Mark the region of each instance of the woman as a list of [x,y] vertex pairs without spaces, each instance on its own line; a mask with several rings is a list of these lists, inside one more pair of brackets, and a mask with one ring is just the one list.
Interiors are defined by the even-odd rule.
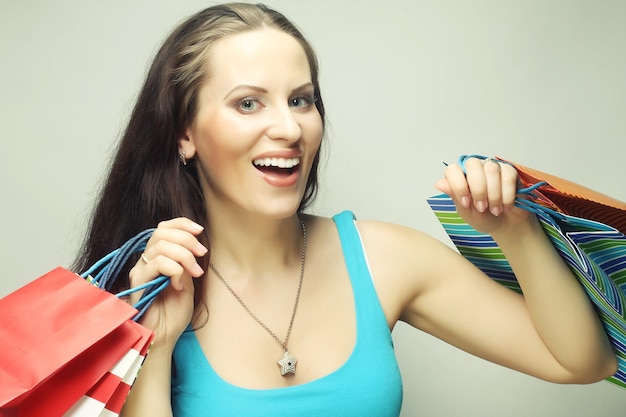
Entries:
[[[475,228],[493,236],[507,256],[524,291],[524,298],[498,285],[448,247],[421,233],[404,227],[372,221],[355,221],[350,211],[329,219],[303,213],[316,194],[319,153],[324,131],[324,108],[318,81],[316,55],[298,30],[282,15],[261,5],[231,4],[212,7],[194,15],[173,31],[155,58],[133,112],[99,202],[83,254],[76,269],[81,270],[141,230],[159,224],[141,256],[127,274],[133,287],[163,275],[171,276],[171,284],[144,317],[142,323],[156,332],[155,342],[125,406],[124,415],[179,416],[205,415],[398,416],[403,392],[390,334],[398,319],[480,357],[540,378],[561,383],[585,383],[599,380],[615,373],[616,359],[587,297],[546,239],[534,216],[513,207],[517,174],[510,166],[469,159],[466,176],[458,165],[449,166],[436,188],[452,196],[463,218]],[[119,288],[129,285],[125,274],[121,274]]]

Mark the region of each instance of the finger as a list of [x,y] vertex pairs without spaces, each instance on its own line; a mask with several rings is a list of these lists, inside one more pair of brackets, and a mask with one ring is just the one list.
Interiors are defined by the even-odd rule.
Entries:
[[[182,283],[185,270],[178,262],[168,258],[160,256],[143,265],[137,265],[131,269],[129,273],[130,287],[135,288],[149,282],[162,275],[170,277],[170,286],[178,290],[183,289]],[[143,291],[138,291],[130,295],[131,304],[135,304],[141,297]]]
[[[171,228],[160,223],[159,226],[153,233],[146,245],[146,249],[144,253],[148,252],[153,246],[159,242],[164,241],[170,242],[181,246],[192,252],[196,257],[204,256],[208,250],[205,246],[201,244],[193,233],[187,230],[176,228]],[[149,256],[148,259],[152,259]]]
[[444,193],[449,195],[452,194],[452,190],[446,178],[442,178],[438,180],[437,180],[435,184],[435,188]]
[[169,276],[173,287],[180,290],[184,287],[182,281],[185,274],[194,277],[199,277],[203,275],[204,271],[197,262],[196,257],[204,256],[207,252],[207,248],[200,243],[193,233],[198,233],[203,229],[195,223],[183,218],[179,218],[160,223],[149,240],[144,251],[141,255],[140,259],[131,271],[131,286],[135,287],[161,275]]
[[[145,266],[152,265],[159,265],[164,259],[171,260],[182,266],[184,270],[188,272],[190,276],[198,277],[203,275],[204,271],[197,262],[195,253],[188,248],[178,243],[167,240],[159,240],[159,241],[147,248],[144,252],[143,260],[148,260]],[[163,271],[159,271],[164,275],[170,276]]]
[[470,193],[466,179],[465,174],[460,166],[456,164],[451,164],[446,167],[444,173],[445,179],[439,181],[437,184],[441,186],[441,190],[445,192],[451,196],[455,202],[465,208],[469,208],[471,202]]
[[192,234],[197,235],[203,231],[204,227],[197,223],[187,218],[183,217],[180,217],[160,222],[157,227],[157,230],[162,229],[176,229],[183,230]]
[[518,173],[516,169],[512,166],[505,163],[501,164],[502,172],[501,171],[502,191],[502,201],[504,209],[508,209],[514,206],[517,191],[518,177]]
[[476,158],[470,158],[465,162],[466,174],[466,179],[474,206],[479,212],[483,212],[489,207],[488,198],[488,188],[487,179],[482,161]]
[[488,159],[482,162],[486,182],[487,196],[489,209],[492,214],[496,216],[500,215],[503,210],[503,201],[501,173],[501,165],[496,161],[492,159]]

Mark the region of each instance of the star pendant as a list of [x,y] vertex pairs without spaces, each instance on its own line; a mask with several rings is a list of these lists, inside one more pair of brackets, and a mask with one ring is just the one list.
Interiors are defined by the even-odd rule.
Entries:
[[281,375],[284,376],[288,373],[295,374],[296,368],[297,359],[290,356],[286,349],[283,356],[280,360],[276,361],[281,368]]

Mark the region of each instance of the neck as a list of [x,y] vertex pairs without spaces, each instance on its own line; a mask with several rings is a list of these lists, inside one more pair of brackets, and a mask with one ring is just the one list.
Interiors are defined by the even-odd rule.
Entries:
[[238,275],[253,277],[264,277],[264,271],[280,271],[300,263],[303,240],[303,234],[300,220],[296,214],[283,219],[277,219],[250,215],[244,216],[239,213],[229,213],[218,215],[209,213],[208,230],[211,254],[210,259],[220,270],[229,271],[236,271]]

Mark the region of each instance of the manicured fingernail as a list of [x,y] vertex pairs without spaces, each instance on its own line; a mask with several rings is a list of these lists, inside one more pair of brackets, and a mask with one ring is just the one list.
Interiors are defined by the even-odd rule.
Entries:
[[469,197],[465,196],[461,198],[461,203],[462,207],[467,208],[469,208],[470,202],[470,201]]
[[205,246],[198,242],[196,246],[196,252],[201,256],[205,255],[208,251],[208,250]]
[[490,212],[495,216],[499,216],[502,212],[502,208],[501,206],[497,206],[495,207],[491,207]]
[[204,228],[204,227],[194,222],[192,222],[191,225],[192,228],[198,231],[202,231]]
[[476,202],[476,207],[479,212],[481,212],[481,213],[485,211],[487,207],[487,204],[483,201],[480,201]]
[[200,267],[200,265],[196,263],[193,267],[193,275],[196,276],[200,276],[204,274],[204,270]]

